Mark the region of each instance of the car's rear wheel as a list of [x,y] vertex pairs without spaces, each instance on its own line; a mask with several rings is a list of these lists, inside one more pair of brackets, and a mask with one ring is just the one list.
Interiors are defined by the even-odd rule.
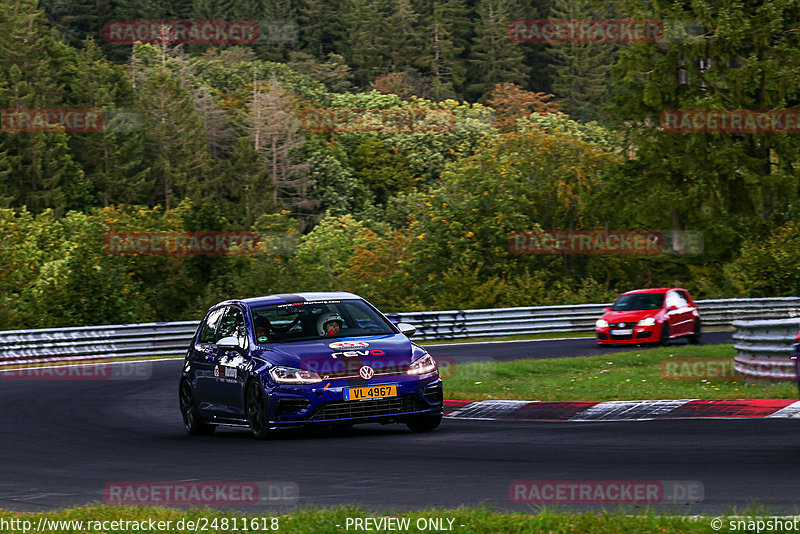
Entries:
[[414,432],[423,432],[432,431],[440,425],[442,418],[442,414],[430,415],[416,416],[406,422],[409,429]]
[[701,344],[701,335],[702,337],[701,328],[701,322],[699,318],[695,320],[693,330],[693,334],[689,336],[689,342],[692,344],[697,345]]
[[269,437],[271,433],[269,428],[269,424],[266,405],[266,394],[264,390],[257,380],[253,380],[248,383],[246,398],[247,418],[249,427],[254,437],[258,439],[265,439]]
[[661,327],[660,340],[660,346],[667,346],[670,341],[670,337],[669,326],[667,322],[663,322]]
[[182,380],[180,388],[179,399],[181,412],[185,428],[188,434],[193,435],[211,435],[215,430],[216,426],[202,422],[199,416],[197,404],[194,392],[188,380]]

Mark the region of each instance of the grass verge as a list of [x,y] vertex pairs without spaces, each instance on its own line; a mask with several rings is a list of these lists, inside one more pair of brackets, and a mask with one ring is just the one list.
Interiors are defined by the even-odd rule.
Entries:
[[[434,340],[419,340],[412,338],[412,340],[421,345],[459,344],[466,343],[476,343],[500,341],[516,341],[535,340],[585,338],[594,338],[595,334],[594,329],[580,332],[550,332],[534,334],[525,334],[491,337],[480,337]],[[713,332],[728,331],[733,332],[732,328],[718,327],[703,328],[703,332]]]
[[486,400],[491,399],[547,400],[614,400],[712,398],[798,398],[798,388],[794,382],[746,382],[732,374],[733,358],[736,352],[732,345],[691,346],[691,345],[640,350],[589,357],[460,364],[442,369],[446,399]]
[[[52,512],[29,514],[0,511],[0,522],[12,520],[29,521],[35,529],[41,517],[51,521],[83,521],[81,528],[76,523],[39,531],[55,534],[85,532],[123,533],[136,532],[142,533],[181,534],[188,531],[188,522],[201,523],[200,531],[209,533],[274,531],[291,533],[338,534],[355,528],[345,529],[348,518],[379,518],[384,517],[358,507],[344,506],[328,509],[299,509],[286,515],[252,514],[219,511],[206,508],[195,508],[184,510],[155,507],[101,506],[96,505]],[[430,532],[437,531],[427,519],[439,519],[454,532],[461,534],[490,533],[494,534],[551,532],[568,533],[698,533],[715,532],[711,527],[711,517],[697,516],[660,515],[648,510],[631,515],[623,511],[574,513],[541,510],[535,515],[520,513],[499,513],[484,507],[461,507],[456,509],[435,509],[397,514],[393,518],[409,518],[409,528],[398,530],[404,532]],[[151,520],[166,522],[154,529],[143,523],[144,528],[131,528],[131,524],[119,524],[128,528],[113,528],[110,521],[146,522]],[[22,533],[22,527],[18,530],[2,530],[11,533]],[[369,530],[373,532],[393,532],[389,529]],[[238,530],[233,530],[233,518],[237,519]],[[221,528],[227,518],[227,528]],[[272,518],[277,518],[277,523],[272,523]],[[250,526],[242,529],[245,522]]]

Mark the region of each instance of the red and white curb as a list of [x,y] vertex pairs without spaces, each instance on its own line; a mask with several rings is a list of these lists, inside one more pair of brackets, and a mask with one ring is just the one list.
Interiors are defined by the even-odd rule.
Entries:
[[788,399],[682,399],[678,400],[604,401],[526,401],[504,400],[471,401],[445,400],[445,416],[452,419],[490,420],[555,421],[637,421],[671,419],[748,418],[796,418],[800,421],[800,401]]

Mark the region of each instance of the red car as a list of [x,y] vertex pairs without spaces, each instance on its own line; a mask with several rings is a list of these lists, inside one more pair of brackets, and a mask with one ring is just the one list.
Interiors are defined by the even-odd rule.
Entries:
[[681,288],[659,288],[630,291],[621,295],[611,307],[605,309],[605,313],[596,321],[596,340],[599,345],[657,343],[665,345],[672,339],[685,337],[693,344],[699,344],[701,336],[701,323],[697,307],[687,291]]

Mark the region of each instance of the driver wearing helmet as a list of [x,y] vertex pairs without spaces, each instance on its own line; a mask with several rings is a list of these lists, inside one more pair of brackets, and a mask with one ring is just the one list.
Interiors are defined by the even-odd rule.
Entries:
[[270,325],[268,320],[265,316],[257,315],[254,320],[255,332],[257,341],[266,341],[266,339],[269,335]]
[[319,318],[317,322],[317,328],[319,336],[331,336],[339,333],[343,326],[344,322],[338,313],[324,313]]

